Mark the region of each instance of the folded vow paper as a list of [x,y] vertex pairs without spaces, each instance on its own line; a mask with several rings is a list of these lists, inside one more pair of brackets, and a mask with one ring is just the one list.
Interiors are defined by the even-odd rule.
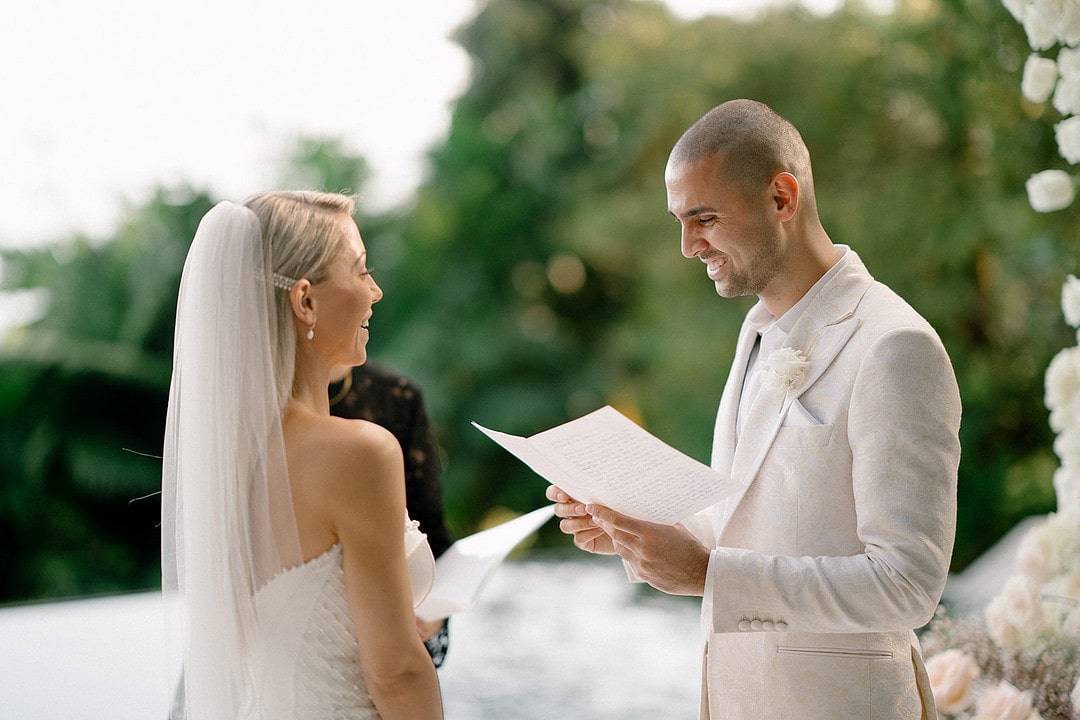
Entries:
[[548,505],[511,520],[455,541],[436,562],[436,573],[434,583],[428,595],[415,610],[417,616],[425,620],[441,619],[474,606],[487,583],[511,550],[538,529],[554,515],[554,506]]
[[602,504],[626,515],[656,523],[673,524],[734,493],[738,488],[734,482],[661,441],[610,406],[605,406],[587,415],[526,438],[475,426],[524,462],[542,477],[582,502]]

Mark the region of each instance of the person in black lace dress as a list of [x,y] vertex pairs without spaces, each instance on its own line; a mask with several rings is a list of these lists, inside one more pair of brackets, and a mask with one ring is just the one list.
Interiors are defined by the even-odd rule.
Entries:
[[[410,517],[419,522],[421,531],[425,533],[434,556],[438,558],[454,541],[444,516],[440,462],[420,388],[414,381],[396,370],[369,360],[362,365],[341,370],[340,378],[329,386],[331,414],[341,417],[371,421],[389,430],[397,439],[402,449],[405,463],[406,505]],[[448,624],[446,620],[425,623],[418,619],[419,630],[437,668],[441,666],[448,650]]]

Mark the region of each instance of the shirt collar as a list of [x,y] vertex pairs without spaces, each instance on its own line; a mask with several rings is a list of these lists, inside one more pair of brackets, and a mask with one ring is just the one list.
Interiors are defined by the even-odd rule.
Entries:
[[833,265],[803,296],[800,300],[778,319],[773,316],[760,302],[753,307],[747,317],[748,322],[758,333],[763,335],[774,327],[783,332],[785,336],[791,331],[805,310],[821,290],[839,271],[848,261],[852,254],[849,247],[845,245],[833,245],[841,251],[841,256]]

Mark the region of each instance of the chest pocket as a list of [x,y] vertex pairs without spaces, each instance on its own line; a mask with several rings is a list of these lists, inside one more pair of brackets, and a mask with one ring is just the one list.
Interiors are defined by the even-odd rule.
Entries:
[[773,447],[800,448],[821,447],[828,444],[834,427],[832,424],[823,424],[796,399],[788,409],[783,422],[773,443]]
[[830,424],[805,427],[780,427],[772,447],[795,448],[801,448],[822,447],[828,445],[833,431],[834,426]]

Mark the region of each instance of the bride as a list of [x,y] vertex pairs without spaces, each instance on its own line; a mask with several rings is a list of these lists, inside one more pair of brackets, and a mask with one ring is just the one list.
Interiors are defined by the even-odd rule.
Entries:
[[374,424],[330,416],[327,387],[334,366],[364,363],[373,305],[383,296],[368,267],[364,243],[352,218],[353,200],[343,195],[308,192],[273,192],[253,196],[239,205],[224,202],[211,209],[200,223],[184,267],[177,309],[173,373],[166,429],[163,480],[162,559],[164,592],[177,595],[183,661],[182,716],[190,720],[264,720],[442,718],[437,672],[418,633],[413,611],[433,580],[433,561],[425,538],[405,514],[403,456],[392,434]]

